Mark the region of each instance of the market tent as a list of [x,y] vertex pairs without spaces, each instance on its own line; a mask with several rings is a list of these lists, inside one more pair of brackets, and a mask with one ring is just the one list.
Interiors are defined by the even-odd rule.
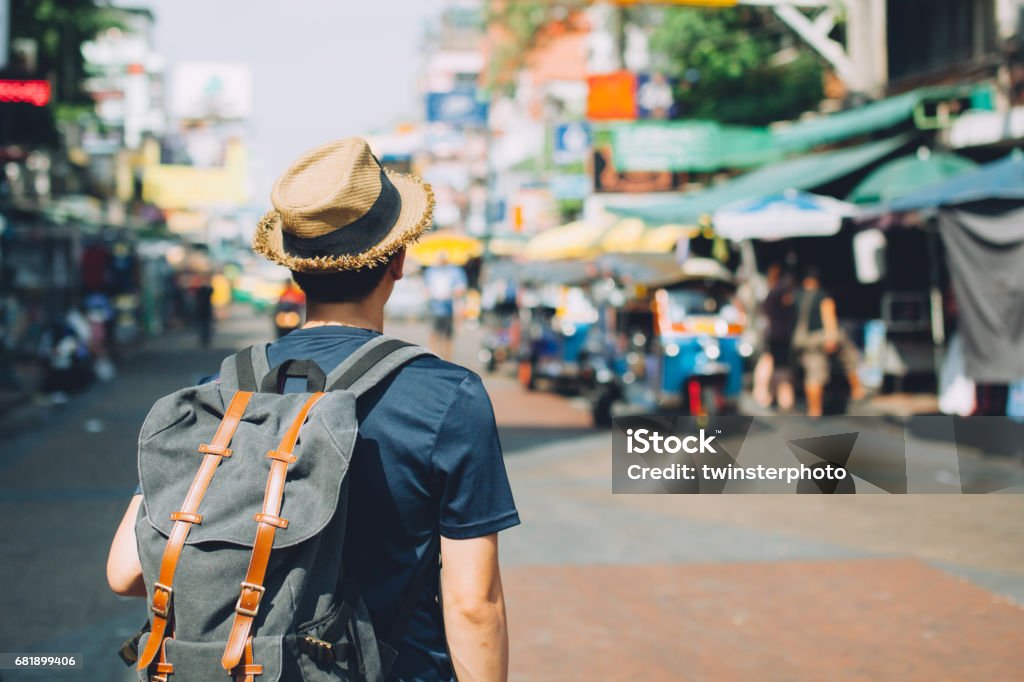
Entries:
[[418,242],[408,248],[409,256],[424,266],[429,266],[437,264],[442,254],[446,256],[449,263],[456,265],[463,265],[471,258],[481,255],[483,251],[483,244],[478,240],[467,235],[450,231],[437,231],[426,235]]
[[490,254],[494,256],[505,257],[514,257],[522,254],[528,241],[526,237],[518,235],[502,235],[491,237],[487,243],[487,249]]
[[921,189],[953,178],[977,168],[977,163],[956,154],[940,152],[933,152],[923,149],[916,154],[895,159],[882,165],[861,182],[847,197],[847,201],[858,204],[869,204],[889,202],[909,195]]
[[584,221],[577,221],[562,226],[547,229],[539,233],[528,242],[522,254],[528,260],[555,260],[590,257],[598,252],[600,240],[608,228],[602,224]]
[[[1024,196],[1018,199],[994,198],[963,203],[940,209],[938,223],[951,273],[959,317],[959,328],[963,341],[966,376],[980,382],[1005,384],[1024,379],[1024,236]],[[1024,184],[1017,191],[1024,194]]]
[[932,185],[888,203],[885,208],[892,212],[905,212],[922,210],[986,199],[1024,199],[1024,155],[1018,150],[1001,160],[987,164],[938,184]]
[[639,218],[652,225],[674,223],[693,224],[725,205],[745,199],[768,196],[790,189],[809,191],[855,172],[883,158],[907,143],[908,138],[901,136],[875,142],[852,148],[805,156],[764,167],[702,191],[677,195],[665,202],[641,206],[621,207],[609,206],[608,211]]
[[713,259],[695,257],[686,259],[682,264],[671,254],[652,254],[633,253],[629,254],[609,254],[598,259],[597,266],[602,273],[610,275],[623,283],[644,285],[650,287],[666,286],[686,280],[713,280],[730,282],[734,280],[734,276],[724,265]]
[[643,237],[646,228],[642,220],[634,218],[626,218],[618,222],[606,231],[600,239],[599,248],[602,253],[622,253],[635,251]]
[[1024,258],[1024,154],[1017,151],[1005,158],[982,166],[884,205],[889,212],[938,211],[938,231],[945,246],[944,253],[949,266],[958,313],[958,326],[963,342],[966,375],[976,381],[1003,384],[1024,379]]
[[657,227],[653,227],[646,230],[635,250],[640,253],[669,253],[675,249],[680,240],[691,236],[697,228],[678,225],[663,225]]

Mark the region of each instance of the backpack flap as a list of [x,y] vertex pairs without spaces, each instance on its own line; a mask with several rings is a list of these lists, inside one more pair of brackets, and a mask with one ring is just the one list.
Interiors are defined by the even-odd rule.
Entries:
[[[224,643],[210,642],[189,642],[176,639],[168,639],[166,646],[167,660],[174,668],[168,679],[174,682],[209,682],[213,680],[230,680],[226,672],[218,666]],[[262,672],[254,678],[260,682],[277,682],[295,679],[296,671],[287,671],[292,674],[285,676],[286,659],[292,659],[290,655],[286,656],[284,652],[286,646],[283,637],[254,637],[252,641],[253,661],[262,667]],[[139,679],[148,682],[149,676],[147,670],[140,671]],[[149,636],[148,632],[139,644],[144,647]]]
[[[275,395],[254,393],[230,444],[231,457],[224,457],[212,479],[198,511],[203,521],[193,526],[185,544],[222,543],[245,547],[252,547],[257,525],[253,517],[261,508],[272,460],[266,455],[275,449],[308,396],[304,394]],[[147,521],[161,536],[168,537],[174,524],[171,515],[180,509],[203,456],[197,448],[211,440],[233,393],[213,384],[184,389],[162,399],[155,405],[142,430],[139,449],[139,470]],[[354,397],[345,391],[326,394],[301,430],[293,464],[289,465],[281,515],[289,523],[275,539],[274,548],[290,547],[319,534],[334,516],[357,433]]]

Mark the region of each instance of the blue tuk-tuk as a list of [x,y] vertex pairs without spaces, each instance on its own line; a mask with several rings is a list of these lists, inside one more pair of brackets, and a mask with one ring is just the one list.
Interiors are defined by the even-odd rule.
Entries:
[[590,342],[594,325],[599,318],[586,290],[586,283],[592,275],[592,265],[577,261],[558,262],[525,264],[520,275],[521,290],[519,303],[520,323],[519,381],[529,390],[534,390],[543,384],[563,393],[578,393],[592,387],[587,371],[589,367]]
[[735,300],[736,287],[732,274],[715,260],[692,258],[679,265],[669,256],[630,255],[606,259],[598,265],[615,279],[618,294],[608,297],[604,317],[607,339],[600,366],[595,366],[591,406],[595,425],[608,426],[617,402],[645,412],[676,411],[691,415],[710,415],[734,412],[741,390],[745,360],[754,350],[743,338],[745,317]]

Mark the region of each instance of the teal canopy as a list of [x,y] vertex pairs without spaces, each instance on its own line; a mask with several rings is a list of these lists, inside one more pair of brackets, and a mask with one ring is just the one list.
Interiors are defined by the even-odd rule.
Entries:
[[855,172],[881,159],[907,143],[908,139],[903,136],[851,148],[801,157],[770,165],[701,191],[676,195],[663,202],[631,207],[608,206],[608,210],[624,215],[640,218],[650,224],[692,224],[721,207],[734,202],[777,194],[790,189],[809,191]]
[[1012,202],[1024,202],[1024,153],[1015,151],[1003,159],[983,165],[943,182],[925,187],[918,191],[895,200],[884,207],[894,212],[903,212],[925,210],[983,200],[1000,200]]
[[874,171],[855,188],[847,198],[848,201],[859,204],[883,203],[904,197],[918,190],[958,176],[977,167],[977,163],[956,154],[939,152],[933,152],[926,155],[918,154],[895,159],[884,164]]
[[773,132],[773,141],[776,148],[784,152],[804,151],[822,145],[834,143],[870,133],[886,130],[914,119],[917,127],[930,127],[923,115],[923,107],[927,102],[961,96],[971,93],[975,88],[966,89],[961,86],[935,86],[915,90],[837,113],[797,122]]

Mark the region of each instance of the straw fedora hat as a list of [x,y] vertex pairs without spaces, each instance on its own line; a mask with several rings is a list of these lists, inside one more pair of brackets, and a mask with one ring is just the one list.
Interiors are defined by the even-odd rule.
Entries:
[[383,169],[364,139],[353,137],[324,144],[303,154],[274,184],[271,199],[274,208],[261,219],[253,240],[253,249],[268,259],[295,271],[313,273],[360,269],[385,262],[395,252],[416,240],[431,226],[434,200],[431,187],[418,178]]

